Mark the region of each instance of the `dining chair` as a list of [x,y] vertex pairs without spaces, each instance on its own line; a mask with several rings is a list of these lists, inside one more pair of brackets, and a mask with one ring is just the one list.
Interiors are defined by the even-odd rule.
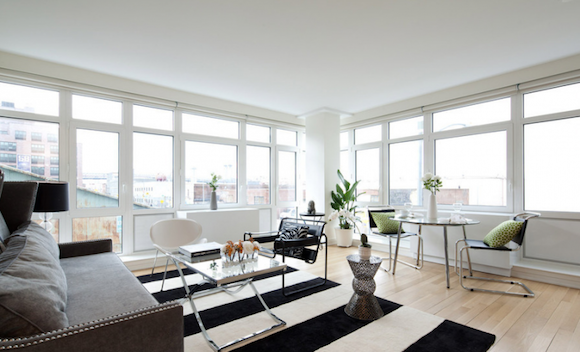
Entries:
[[[194,220],[178,218],[159,220],[150,227],[150,237],[156,249],[157,249],[151,275],[155,267],[159,251],[171,252],[175,252],[182,246],[199,243],[203,243],[207,242],[207,238],[200,238],[202,233],[202,226]],[[167,257],[162,281],[161,290],[162,292],[167,272],[169,257]]]
[[[423,240],[421,236],[421,226],[419,225],[417,233],[407,232],[402,232],[399,239],[398,234],[398,229],[399,223],[395,220],[389,219],[390,223],[386,226],[378,226],[377,221],[373,216],[373,214],[382,214],[374,216],[378,218],[376,219],[395,216],[395,209],[390,206],[381,206],[377,207],[368,207],[369,229],[369,233],[388,238],[389,242],[389,255],[388,259],[389,265],[388,270],[381,266],[382,269],[386,271],[391,271],[392,265],[392,243],[393,237],[396,241],[396,252],[400,244],[400,239],[411,237],[417,237],[418,241],[417,248],[417,255],[416,262],[412,263],[398,259],[396,261],[400,263],[416,269],[421,269],[423,266]],[[383,232],[379,231],[379,227],[386,231]]]
[[[522,247],[525,234],[529,219],[538,217],[542,214],[530,212],[525,212],[513,216],[511,222],[507,221],[499,225],[482,240],[461,239],[456,242],[455,269],[460,278],[460,284],[464,289],[472,291],[486,292],[502,294],[515,295],[526,297],[535,297],[534,292],[521,282],[517,281],[473,276],[470,257],[469,250],[482,250],[488,252],[510,252],[519,251]],[[470,279],[506,283],[513,285],[520,285],[527,293],[492,290],[466,286],[463,281],[466,279]],[[488,236],[498,234],[504,239],[500,244],[505,242],[505,245],[497,245],[491,242]],[[463,275],[464,270],[463,265],[463,254],[466,251],[469,275]],[[457,268],[457,253],[459,253],[459,272]],[[513,224],[517,225],[520,230],[514,230]],[[511,240],[505,236],[512,236]],[[509,233],[512,231],[513,235]]]

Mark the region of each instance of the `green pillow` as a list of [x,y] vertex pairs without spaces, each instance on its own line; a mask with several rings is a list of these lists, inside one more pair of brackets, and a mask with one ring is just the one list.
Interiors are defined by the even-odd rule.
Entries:
[[493,229],[487,234],[483,240],[484,243],[493,248],[496,248],[504,246],[510,242],[517,234],[519,234],[524,223],[520,221],[509,220],[505,221]]
[[[391,220],[396,214],[393,212],[371,212],[372,217],[377,226],[377,230],[381,233],[386,234],[397,234],[399,226],[399,221]],[[403,229],[401,232],[404,233]]]

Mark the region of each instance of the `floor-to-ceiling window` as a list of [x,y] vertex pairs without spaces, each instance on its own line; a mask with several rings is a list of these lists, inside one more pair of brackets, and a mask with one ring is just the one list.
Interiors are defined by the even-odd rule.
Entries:
[[559,212],[580,212],[580,189],[576,183],[576,176],[580,174],[580,96],[580,83],[528,92],[523,96],[524,122],[524,184],[525,188],[524,197],[524,209],[529,210],[535,210]]
[[176,210],[209,209],[210,192],[209,183],[213,174],[219,176],[217,194],[220,207],[230,208],[250,206],[261,208],[261,226],[265,223],[275,227],[277,218],[282,214],[296,215],[300,197],[304,198],[304,164],[304,142],[299,139],[305,129],[289,124],[281,127],[264,118],[253,117],[250,123],[245,115],[199,112],[195,107],[177,106],[174,102],[145,97],[138,97],[103,89],[98,92],[93,86],[87,91],[79,85],[24,84],[7,80],[0,83],[0,166],[6,173],[6,180],[65,180],[70,184],[71,208],[67,213],[55,214],[52,233],[59,242],[111,238],[117,253],[128,254],[153,249],[148,234],[149,226],[156,221],[174,217]]
[[75,147],[71,165],[75,165],[75,178],[68,181],[72,189],[71,193],[76,199],[70,211],[72,219],[72,241],[79,241],[109,238],[113,241],[113,250],[118,253],[123,253],[124,237],[123,229],[125,221],[124,198],[120,195],[124,192],[120,181],[121,173],[121,140],[123,136],[123,102],[109,97],[100,97],[72,94],[72,116],[70,140]]

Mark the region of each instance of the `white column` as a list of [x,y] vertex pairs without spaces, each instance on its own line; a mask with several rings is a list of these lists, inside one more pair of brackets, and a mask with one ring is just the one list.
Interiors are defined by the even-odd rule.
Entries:
[[[306,192],[307,200],[314,200],[316,207],[316,211],[322,213],[326,213],[326,220],[332,211],[331,204],[331,190],[335,190],[336,185],[339,181],[337,174],[340,164],[340,115],[332,112],[320,112],[306,117]],[[333,223],[326,224],[325,232],[328,237],[331,244],[336,242],[333,228],[337,225]]]

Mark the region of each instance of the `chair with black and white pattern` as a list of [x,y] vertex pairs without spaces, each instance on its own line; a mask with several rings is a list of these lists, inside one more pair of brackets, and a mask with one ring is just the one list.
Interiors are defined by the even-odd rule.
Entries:
[[[320,221],[304,219],[286,218],[282,218],[277,231],[259,232],[246,232],[244,235],[244,240],[254,239],[261,244],[266,243],[273,243],[272,256],[273,259],[276,255],[282,255],[282,262],[286,262],[286,257],[290,257],[301,260],[309,264],[315,263],[319,252],[324,248],[325,252],[324,264],[325,272],[323,283],[308,286],[300,289],[287,292],[285,284],[285,270],[282,275],[282,292],[286,296],[301,292],[308,289],[326,284],[327,278],[327,238],[324,232],[325,221]],[[266,255],[262,249],[259,254]]]

